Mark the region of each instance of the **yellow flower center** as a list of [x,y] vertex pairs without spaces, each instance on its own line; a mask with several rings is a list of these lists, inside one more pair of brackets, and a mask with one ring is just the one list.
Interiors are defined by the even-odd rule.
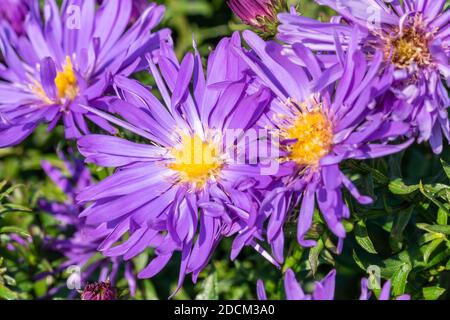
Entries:
[[48,97],[41,84],[35,78],[31,78],[32,83],[30,86],[31,91],[42,100],[45,104],[51,104],[56,103],[52,100],[57,100],[56,102],[60,102],[60,100],[65,99],[71,101],[75,99],[79,93],[79,89],[77,85],[77,81],[71,60],[68,55],[66,58],[66,65],[64,65],[62,71],[58,72],[54,80],[55,85],[57,90],[57,99],[55,99]]
[[410,29],[405,32],[400,38],[393,41],[393,53],[392,60],[394,64],[401,68],[407,67],[415,63],[420,66],[424,66],[429,64],[431,60],[431,56],[428,48],[428,44],[426,40],[421,35],[416,33],[414,30]]
[[204,186],[208,180],[215,178],[218,175],[223,164],[219,157],[220,153],[219,147],[214,143],[210,141],[205,142],[196,134],[192,136],[188,135],[182,135],[180,145],[169,151],[175,160],[167,166],[179,173],[179,181],[182,183],[188,183],[198,189]]
[[63,71],[58,72],[56,77],[54,81],[56,86],[59,98],[61,99],[65,98],[69,100],[74,100],[76,97],[79,91],[77,84],[77,80],[74,72],[73,67],[71,60],[68,55],[66,58],[66,64],[63,68]]
[[301,166],[315,166],[319,164],[320,159],[329,153],[332,147],[333,135],[332,127],[331,123],[319,108],[309,111],[299,112],[291,126],[282,131],[282,137],[289,140],[297,140],[287,147],[289,152],[289,160],[294,161]]
[[434,34],[426,31],[423,25],[421,16],[416,16],[412,25],[406,28],[401,33],[397,29],[397,35],[393,37],[389,36],[385,38],[385,47],[384,54],[387,59],[391,56],[391,62],[399,68],[406,68],[415,63],[420,67],[429,66],[432,62],[432,57],[429,48],[429,44]]

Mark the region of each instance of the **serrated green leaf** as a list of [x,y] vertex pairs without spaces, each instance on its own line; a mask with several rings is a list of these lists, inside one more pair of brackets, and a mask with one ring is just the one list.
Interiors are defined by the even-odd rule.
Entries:
[[372,254],[377,254],[377,252],[368,234],[366,226],[364,221],[360,219],[355,226],[355,236],[356,240],[361,247],[368,252]]

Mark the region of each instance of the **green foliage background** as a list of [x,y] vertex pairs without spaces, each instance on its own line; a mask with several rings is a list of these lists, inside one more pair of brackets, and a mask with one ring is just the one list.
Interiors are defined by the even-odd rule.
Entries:
[[[448,146],[440,157],[433,156],[428,145],[414,146],[401,154],[374,161],[345,163],[344,168],[363,193],[371,195],[376,201],[374,205],[366,207],[359,206],[347,194],[346,198],[353,217],[345,226],[349,232],[342,255],[334,255],[336,240],[328,233],[317,212],[311,237],[316,238],[319,244],[317,248],[302,250],[295,240],[295,220],[287,229],[289,247],[283,271],[292,267],[306,290],[311,290],[314,280],[320,280],[331,268],[337,268],[338,273],[336,295],[337,299],[356,299],[359,295],[361,277],[366,276],[366,267],[377,264],[381,269],[383,278],[393,280],[393,295],[408,293],[415,299],[448,299],[450,286],[450,226],[448,222],[450,211],[450,156]],[[62,162],[55,155],[55,150],[75,145],[64,140],[61,127],[49,134],[43,125],[19,147],[0,150],[0,299],[33,299],[45,297],[49,288],[66,283],[67,274],[57,274],[35,282],[34,277],[41,272],[52,271],[64,261],[61,256],[46,249],[42,244],[45,236],[60,236],[56,221],[49,215],[37,209],[36,202],[41,197],[64,201],[64,196],[43,173],[40,166],[40,160],[47,160],[62,168]],[[220,246],[196,285],[187,279],[184,287],[174,299],[254,299],[256,295],[256,279],[263,278],[270,298],[284,298],[281,273],[250,249],[245,249],[234,263],[229,260],[231,240],[226,240]],[[192,47],[193,33],[200,51],[205,57],[221,38],[245,27],[232,15],[224,0],[158,0],[168,8],[163,25],[173,29],[177,54],[181,56]],[[178,277],[179,259],[174,259],[166,270],[153,279],[139,281],[136,299],[166,299],[175,288]],[[300,3],[301,14],[325,19],[332,13],[308,0]],[[26,247],[16,243],[13,252],[7,248],[12,232],[32,241]],[[149,259],[148,253],[137,257],[134,261],[140,271]],[[101,179],[111,172],[91,166],[95,179]],[[122,278],[117,285],[127,299],[126,281]],[[147,83],[152,83],[151,77],[142,72],[137,78]],[[65,298],[68,292],[63,290],[55,298]]]

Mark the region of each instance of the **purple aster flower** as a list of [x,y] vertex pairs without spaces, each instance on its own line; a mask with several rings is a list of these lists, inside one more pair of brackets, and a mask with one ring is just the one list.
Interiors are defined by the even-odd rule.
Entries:
[[24,32],[24,25],[26,17],[30,9],[29,2],[28,0],[3,0],[0,9],[0,21],[5,20],[10,24],[13,29],[18,35],[22,35]]
[[[284,286],[286,298],[288,300],[334,300],[335,286],[336,271],[332,270],[326,277],[319,282],[315,282],[314,290],[312,294],[305,294],[300,284],[296,280],[294,272],[289,268],[284,275]],[[259,300],[267,300],[267,296],[265,291],[264,284],[262,280],[258,280],[257,285],[257,293]]]
[[[336,281],[336,271],[332,270],[326,277],[319,282],[315,283],[313,294],[305,294],[301,286],[298,282],[293,271],[289,268],[284,275],[284,283],[285,295],[287,300],[334,300]],[[391,281],[386,281],[381,290],[379,295],[378,300],[390,300],[391,296]],[[368,288],[368,280],[364,278],[361,282],[361,293],[360,300],[369,300],[371,296],[371,293]],[[257,280],[257,295],[260,300],[267,300],[267,295],[265,291],[263,280]],[[410,296],[405,294],[396,298],[395,300],[410,300]]]
[[246,24],[252,26],[265,34],[272,35],[276,34],[278,23],[277,15],[279,12],[288,11],[287,0],[228,0],[227,2],[232,11]]
[[[102,230],[94,229],[87,225],[84,218],[79,218],[79,215],[83,208],[81,208],[75,204],[75,196],[82,190],[92,184],[92,179],[88,168],[84,166],[83,162],[77,159],[69,160],[62,152],[58,152],[59,156],[63,161],[69,176],[64,175],[63,171],[46,161],[42,161],[42,167],[48,176],[65,194],[68,197],[64,203],[51,201],[40,199],[39,204],[40,209],[53,215],[61,224],[61,232],[74,232],[69,238],[53,238],[47,237],[45,241],[48,247],[63,254],[66,258],[64,263],[57,268],[54,272],[64,272],[74,266],[80,268],[81,285],[97,273],[99,274],[98,281],[102,282],[106,281],[110,281],[113,286],[115,284],[122,266],[124,270],[124,275],[129,285],[131,295],[134,296],[136,289],[136,282],[133,272],[133,263],[128,261],[124,262],[120,257],[102,257],[99,253],[97,249],[107,235],[106,230]],[[48,292],[50,296],[55,294],[63,287],[55,287]],[[48,273],[44,273],[37,276],[40,278]],[[72,292],[71,297],[75,296],[76,292]],[[75,282],[79,279],[73,279]]]
[[[257,164],[237,164],[233,158],[235,151],[240,155],[240,148],[222,148],[228,138],[229,130],[247,130],[264,110],[271,95],[265,90],[251,94],[245,94],[249,84],[246,73],[246,66],[232,49],[240,46],[239,34],[235,33],[232,38],[223,39],[209,57],[206,78],[204,75],[200,55],[188,53],[180,63],[175,56],[173,48],[162,43],[158,57],[148,57],[149,66],[162,98],[163,104],[146,88],[135,81],[116,76],[115,83],[120,99],[111,99],[109,105],[127,121],[116,119],[91,107],[86,108],[141,136],[147,143],[136,143],[112,136],[96,135],[85,136],[78,141],[80,152],[86,157],[86,161],[102,166],[119,168],[114,174],[97,184],[82,191],[77,198],[80,203],[92,203],[82,214],[91,225],[109,229],[110,233],[100,248],[106,256],[123,256],[126,261],[133,258],[149,247],[154,248],[155,257],[144,270],[139,273],[138,278],[149,278],[160,272],[176,252],[181,252],[181,263],[178,289],[182,285],[185,275],[191,273],[194,282],[207,263],[218,243],[225,237],[236,236],[232,246],[231,259],[235,257],[244,246],[249,245],[275,263],[254,239],[262,237],[261,228],[256,227],[254,221],[258,219],[259,189],[265,187],[265,178],[259,176],[261,169]],[[241,134],[231,139],[232,145],[238,145]],[[127,232],[128,239],[115,246]]]
[[117,300],[117,290],[113,287],[109,281],[105,282],[99,282],[93,283],[86,285],[81,295],[81,300]]
[[[314,209],[317,204],[328,227],[341,241],[346,234],[341,221],[349,217],[350,213],[342,197],[342,188],[346,188],[359,203],[366,204],[371,203],[371,199],[360,194],[354,184],[339,168],[339,164],[346,159],[370,159],[396,153],[410,145],[412,140],[399,145],[391,145],[386,142],[409,132],[409,125],[400,121],[389,120],[384,113],[374,111],[374,99],[389,87],[390,79],[389,75],[377,76],[378,66],[383,58],[381,52],[375,56],[372,65],[368,67],[365,56],[356,46],[356,39],[351,43],[348,52],[339,52],[340,64],[323,72],[323,67],[310,50],[300,43],[292,44],[292,53],[288,56],[282,46],[274,41],[265,42],[251,31],[244,31],[244,38],[256,54],[247,54],[239,50],[241,56],[256,74],[263,85],[271,89],[274,96],[270,109],[259,121],[260,125],[274,131],[280,138],[280,148],[283,152],[281,160],[282,166],[290,172],[274,184],[271,191],[265,196],[261,209],[269,219],[267,227],[267,238],[279,263],[283,260],[284,233],[283,227],[297,205],[301,204],[300,213],[297,219],[297,237],[300,244],[305,247],[315,246],[316,241],[304,239],[312,224]],[[352,38],[357,39],[357,29]]]
[[334,18],[330,23],[321,23],[312,19],[292,14],[280,14],[282,24],[279,29],[279,39],[288,43],[300,42],[314,50],[329,53],[341,49],[335,46],[335,39],[340,38],[344,51],[348,44],[354,25],[361,29],[358,43],[372,61],[378,52],[382,53],[383,62],[380,66],[381,71],[388,69],[393,73],[393,83],[391,92],[385,103],[380,106],[392,114],[394,118],[408,121],[417,128],[418,142],[429,141],[434,152],[441,153],[444,135],[449,141],[450,131],[447,109],[450,105],[450,100],[442,79],[449,83],[450,77],[450,42],[449,27],[450,11],[445,8],[446,0],[394,0],[389,2],[365,0],[343,0],[339,1],[317,0],[318,3],[330,6],[342,16]]
[[113,75],[127,76],[138,69],[144,53],[157,49],[161,38],[166,38],[169,30],[164,30],[157,33],[150,32],[160,21],[164,11],[164,7],[153,4],[149,6],[135,24],[128,28],[132,7],[132,0],[114,1],[107,1],[97,10],[95,0],[68,0],[63,2],[61,14],[55,0],[46,0],[46,20],[42,21],[39,8],[34,8],[29,15],[24,36],[18,37],[6,22],[0,22],[0,47],[6,66],[1,65],[0,72],[0,148],[18,144],[30,134],[41,123],[49,123],[49,131],[62,119],[67,138],[78,138],[83,134],[89,133],[87,119],[109,132],[114,133],[114,128],[101,118],[80,108],[80,104],[90,103],[94,105],[105,94]]

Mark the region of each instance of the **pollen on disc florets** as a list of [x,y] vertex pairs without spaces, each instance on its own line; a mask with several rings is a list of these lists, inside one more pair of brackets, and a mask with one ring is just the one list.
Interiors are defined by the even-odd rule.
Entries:
[[72,61],[68,55],[66,58],[66,63],[63,67],[63,70],[57,73],[54,81],[57,89],[58,97],[61,99],[74,100],[78,94],[79,90],[75,73],[73,68]]
[[426,67],[432,65],[432,58],[429,47],[434,35],[434,31],[428,31],[422,19],[422,15],[417,15],[412,18],[410,23],[403,28],[403,30],[397,29],[392,34],[383,36],[384,44],[384,51],[385,59],[389,60],[398,68],[407,68],[414,64],[420,67]]
[[291,141],[286,147],[288,154],[287,160],[296,162],[300,166],[309,166],[314,167],[318,165],[320,160],[330,152],[333,144],[333,130],[332,123],[319,105],[309,109],[302,103],[299,110],[295,114],[294,118],[288,120],[286,124],[282,127],[280,135],[285,140]]
[[210,180],[216,180],[223,165],[220,146],[217,142],[211,139],[202,139],[199,135],[195,134],[191,135],[187,134],[182,134],[180,144],[168,151],[173,159],[168,165],[169,168],[177,172],[178,182],[191,186],[195,189],[201,188]]
[[71,101],[75,99],[78,95],[79,91],[78,83],[71,59],[68,55],[66,58],[66,62],[61,71],[58,71],[55,77],[54,82],[56,90],[56,97],[53,98],[48,96],[45,92],[41,83],[34,79],[32,79],[33,84],[31,85],[31,89],[44,103],[51,104],[56,102],[61,103],[65,101]]

